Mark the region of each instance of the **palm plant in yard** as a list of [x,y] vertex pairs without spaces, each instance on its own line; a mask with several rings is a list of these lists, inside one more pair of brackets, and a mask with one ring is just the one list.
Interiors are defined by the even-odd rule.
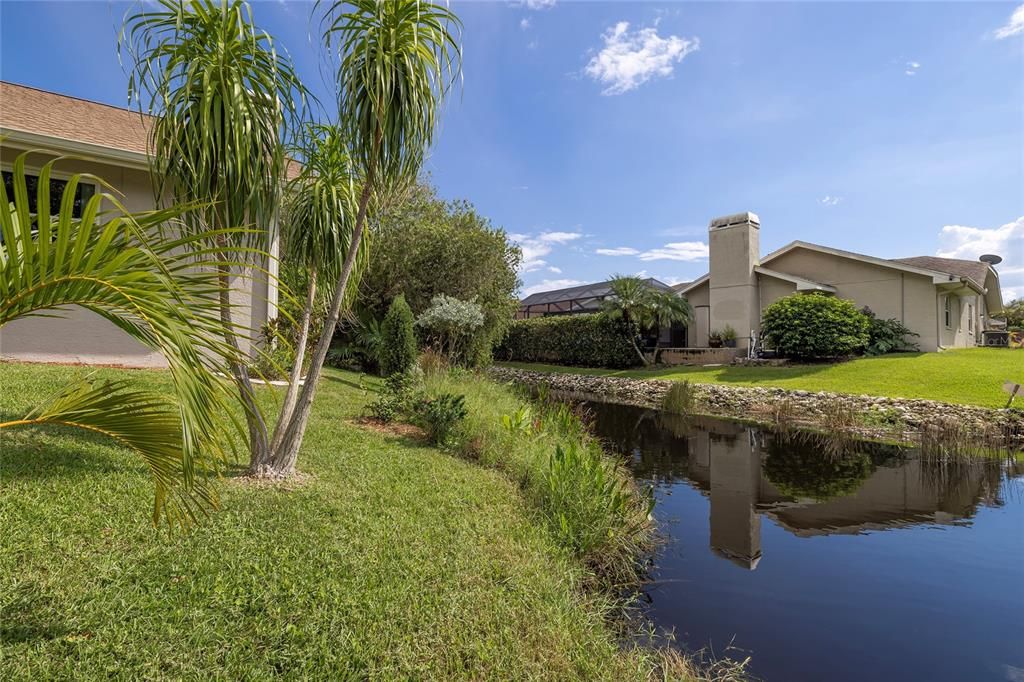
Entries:
[[670,290],[666,291],[655,288],[642,278],[635,276],[614,275],[609,282],[611,293],[602,303],[603,311],[610,316],[623,319],[626,324],[632,345],[644,365],[650,364],[637,342],[637,336],[640,331],[666,327],[676,324],[688,324],[692,319],[692,309],[688,301]]
[[[300,316],[296,352],[288,388],[271,441],[271,456],[265,470],[254,473],[287,472],[293,470],[297,450],[285,451],[280,447],[297,402],[312,316],[317,298],[317,283],[321,277],[330,283],[337,280],[352,239],[356,186],[347,138],[340,128],[321,125],[309,125],[297,154],[303,159],[303,169],[287,186],[286,218],[283,223],[284,258],[291,264],[303,267],[309,272],[305,303]],[[357,273],[365,263],[368,243],[366,239],[360,241],[356,261]],[[323,327],[322,335],[330,340],[332,327]],[[346,289],[351,294],[353,286]]]
[[[170,240],[150,239],[166,223],[180,217],[190,206],[134,214],[127,212],[109,192],[96,193],[83,204],[80,218],[75,217],[75,194],[82,175],[67,180],[57,216],[38,215],[35,207],[50,207],[50,179],[55,159],[39,170],[36,196],[30,196],[25,171],[27,153],[17,157],[12,170],[13,197],[0,182],[0,322],[0,326],[28,316],[56,315],[76,305],[101,315],[142,344],[161,353],[168,362],[175,399],[132,389],[128,382],[87,379],[73,383],[22,418],[0,422],[0,431],[17,427],[71,426],[107,436],[139,453],[148,466],[155,483],[154,524],[164,517],[169,525],[186,525],[217,502],[202,473],[216,468],[232,449],[232,435],[242,434],[241,421],[233,419],[231,387],[215,374],[225,362],[238,362],[236,350],[222,340],[218,298],[221,289],[214,265],[227,256],[189,248],[235,231],[200,232]],[[101,188],[107,187],[99,177],[87,176]],[[101,213],[105,201],[115,208]]]
[[[239,346],[230,297],[230,281],[257,271],[263,254],[269,251],[268,229],[231,231],[226,228],[245,225],[265,227],[276,219],[287,162],[284,141],[298,125],[306,92],[288,59],[276,51],[271,37],[254,26],[249,6],[243,0],[160,0],[127,16],[119,40],[120,53],[130,64],[129,99],[138,103],[141,110],[154,115],[151,133],[151,162],[157,201],[202,202],[202,209],[184,215],[186,233],[212,235],[212,241],[191,243],[223,253],[249,253],[246,268],[230,268],[226,257],[217,266],[220,278],[219,295],[224,341],[235,349]],[[247,411],[251,467],[258,468],[271,456],[267,426],[256,404],[246,362],[237,352],[229,367]]]
[[[461,72],[461,51],[454,31],[462,28],[456,16],[444,6],[416,0],[359,0],[333,3],[323,17],[323,37],[329,53],[339,55],[339,114],[341,125],[349,141],[356,175],[362,179],[348,247],[335,283],[331,303],[323,330],[333,330],[337,324],[349,291],[372,199],[415,179],[434,137],[439,107]],[[320,374],[330,346],[330,333],[324,333],[316,346],[306,380],[280,442],[276,461],[294,463],[307,425]]]

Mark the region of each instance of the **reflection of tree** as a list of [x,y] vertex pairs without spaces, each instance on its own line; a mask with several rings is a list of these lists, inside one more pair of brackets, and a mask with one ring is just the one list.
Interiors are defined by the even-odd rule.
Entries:
[[875,464],[870,456],[864,453],[850,453],[843,455],[831,455],[821,450],[788,440],[780,440],[771,442],[767,450],[768,456],[763,466],[763,475],[785,495],[798,498],[809,498],[822,501],[854,493],[875,470]]

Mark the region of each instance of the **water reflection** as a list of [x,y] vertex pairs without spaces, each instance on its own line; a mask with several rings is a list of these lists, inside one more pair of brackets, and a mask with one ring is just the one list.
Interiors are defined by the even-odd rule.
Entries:
[[829,452],[820,439],[802,432],[775,434],[734,422],[704,417],[688,417],[606,403],[586,403],[594,418],[595,430],[614,450],[632,456],[631,468],[638,479],[669,486],[682,482],[699,489],[709,500],[711,550],[737,565],[753,571],[762,558],[760,516],[767,515],[792,534],[802,537],[836,534],[853,534],[917,524],[956,524],[973,516],[979,504],[998,505],[1002,471],[998,462],[946,463],[923,461],[895,446],[864,442],[845,442],[841,452]]
[[1024,668],[1024,542],[1024,467],[995,459],[939,462],[894,447],[846,441],[823,443],[794,434],[778,435],[732,422],[703,418],[687,419],[650,410],[588,402],[597,435],[626,457],[637,478],[654,485],[659,527],[667,539],[656,558],[650,584],[648,614],[658,628],[675,632],[679,642],[693,649],[709,647],[719,653],[733,647],[752,658],[752,674],[770,681],[827,680],[1004,680]]

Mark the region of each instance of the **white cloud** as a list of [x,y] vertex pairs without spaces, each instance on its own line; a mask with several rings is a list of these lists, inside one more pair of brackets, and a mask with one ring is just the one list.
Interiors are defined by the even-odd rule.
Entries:
[[921,65],[921,64],[915,61],[907,61],[904,73],[908,76],[914,76],[917,72]]
[[550,254],[556,245],[564,245],[582,237],[582,233],[576,232],[552,231],[535,235],[519,234],[509,234],[509,238],[518,244],[522,252],[522,262],[520,266],[520,271],[526,273],[535,271],[549,266],[544,257]]
[[531,25],[531,21],[527,16],[521,19],[519,25],[521,30],[525,30],[529,29]]
[[599,255],[612,256],[629,256],[638,255],[640,251],[631,247],[618,247],[614,248],[606,248],[598,249],[594,252]]
[[582,281],[571,279],[546,279],[536,284],[526,287],[522,290],[521,295],[525,297],[535,293],[564,288],[580,285],[586,283]]
[[999,254],[1006,259],[1008,268],[1014,268],[1022,265],[1021,260],[1024,256],[1024,215],[1014,221],[997,228],[988,229],[958,225],[948,225],[943,227],[939,237],[941,246],[937,254],[941,257],[975,259],[985,253]]
[[692,261],[702,260],[708,258],[709,252],[708,244],[701,242],[674,242],[666,244],[662,247],[642,252],[638,256],[641,260],[648,261],[659,260]]
[[834,206],[842,202],[843,198],[838,196],[827,195],[822,198],[818,200],[818,203],[825,206]]
[[540,10],[549,9],[556,4],[557,0],[524,0],[523,3],[529,10]]
[[549,243],[564,244],[573,241],[582,237],[582,233],[574,232],[555,231],[553,232],[545,232],[538,235],[537,239],[542,242]]
[[550,272],[556,274],[561,274],[562,272],[561,268],[559,268],[554,266],[550,266],[546,269]]
[[635,256],[641,260],[646,261],[660,260],[693,261],[705,259],[709,256],[709,249],[707,243],[696,241],[676,242],[668,243],[663,246],[644,251],[629,247],[604,248],[595,250],[595,254],[607,256]]
[[1006,24],[994,31],[993,36],[1000,40],[1012,37],[1018,35],[1024,34],[1024,4],[1022,4],[1014,10]]
[[629,22],[621,21],[601,35],[605,45],[586,65],[584,73],[604,85],[603,95],[619,95],[634,89],[653,78],[672,76],[675,62],[680,62],[689,54],[699,49],[699,38],[683,38],[673,35],[663,38],[658,35],[656,27],[640,29],[630,32]]
[[942,228],[939,237],[941,246],[937,253],[939,257],[960,258],[973,260],[984,254],[996,254],[1002,256],[1004,260],[996,268],[1000,275],[1003,300],[1009,301],[1024,293],[1024,215],[1015,220],[996,228],[981,228],[958,225],[949,225]]

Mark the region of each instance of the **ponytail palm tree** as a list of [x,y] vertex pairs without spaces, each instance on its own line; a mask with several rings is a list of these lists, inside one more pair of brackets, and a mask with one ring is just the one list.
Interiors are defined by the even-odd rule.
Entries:
[[330,344],[331,331],[336,326],[348,293],[373,196],[415,179],[434,137],[439,107],[461,73],[461,50],[457,36],[462,24],[446,6],[418,0],[357,0],[333,3],[323,18],[324,40],[329,53],[340,55],[338,72],[340,124],[348,137],[356,173],[362,180],[348,248],[336,280],[323,334],[315,349],[308,375],[279,447],[287,460],[293,461],[301,445],[319,378]]
[[[302,171],[287,186],[285,219],[283,223],[283,258],[290,264],[305,268],[308,274],[308,287],[299,323],[296,353],[287,392],[271,441],[272,458],[265,470],[253,472],[265,475],[277,475],[293,472],[297,450],[285,452],[280,447],[297,402],[311,323],[320,279],[336,282],[351,243],[355,213],[357,183],[354,177],[347,138],[339,127],[310,124],[295,155],[303,159]],[[368,239],[361,239],[354,272],[358,275],[366,261]],[[346,290],[351,296],[359,277],[353,276]],[[325,327],[322,334],[330,338],[332,328]]]
[[[253,224],[266,225],[276,217],[287,162],[283,141],[301,119],[299,103],[304,102],[306,92],[287,57],[277,52],[270,35],[254,27],[250,6],[242,0],[158,0],[155,8],[147,6],[126,17],[119,41],[120,54],[130,62],[129,100],[138,102],[141,110],[154,115],[150,137],[152,171],[158,200],[170,199],[174,202],[202,201],[203,209],[185,215],[185,224],[191,234],[217,235],[204,247],[227,253],[248,249],[253,267],[259,255],[270,250],[267,229],[232,232],[226,228]],[[245,360],[238,353],[230,368],[247,410],[251,465],[257,466],[269,457],[267,428],[256,403]],[[230,279],[246,268],[229,269],[226,257],[220,266],[220,308],[226,344],[239,349],[230,299]]]
[[[201,472],[217,468],[231,451],[232,436],[241,434],[241,421],[234,421],[230,387],[215,374],[222,364],[238,361],[236,351],[223,341],[217,298],[221,288],[213,265],[222,259],[195,246],[227,232],[199,233],[167,241],[150,238],[168,222],[179,218],[189,206],[131,214],[109,192],[96,193],[81,206],[81,217],[75,217],[75,194],[82,176],[106,189],[99,177],[75,175],[66,182],[57,216],[36,213],[36,206],[49,213],[51,172],[56,159],[40,168],[35,196],[30,196],[25,170],[27,154],[22,154],[12,166],[12,197],[0,182],[0,327],[19,318],[42,315],[55,316],[75,305],[92,311],[113,323],[143,345],[160,352],[167,361],[174,390],[173,398],[132,389],[128,381],[76,381],[22,418],[0,423],[0,432],[19,427],[71,426],[104,435],[138,453],[148,466],[156,487],[153,522],[163,519],[170,525],[186,525],[217,503]],[[101,213],[105,201],[114,209]]]

